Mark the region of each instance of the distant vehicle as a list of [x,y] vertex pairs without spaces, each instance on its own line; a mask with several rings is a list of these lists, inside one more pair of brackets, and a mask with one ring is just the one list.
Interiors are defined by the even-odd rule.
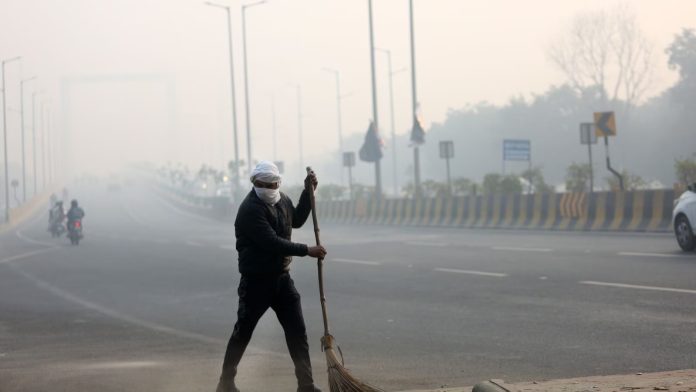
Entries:
[[693,228],[696,223],[696,183],[694,183],[674,202],[673,217],[672,221],[676,238],[678,243],[682,250],[687,251],[692,251],[696,249],[696,239]]

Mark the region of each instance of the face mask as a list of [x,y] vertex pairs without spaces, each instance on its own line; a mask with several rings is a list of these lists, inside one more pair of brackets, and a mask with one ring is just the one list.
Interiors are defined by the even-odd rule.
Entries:
[[255,187],[254,188],[257,196],[263,201],[268,204],[273,205],[279,202],[281,198],[279,189],[271,189]]

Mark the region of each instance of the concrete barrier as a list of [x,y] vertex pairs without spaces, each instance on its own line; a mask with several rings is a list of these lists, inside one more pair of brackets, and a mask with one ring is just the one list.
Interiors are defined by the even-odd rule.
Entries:
[[[475,195],[416,199],[364,198],[336,201],[317,201],[317,211],[321,221],[361,225],[378,225],[515,229],[583,231],[671,232],[671,216],[674,199],[678,191],[672,189],[619,192],[518,194],[494,195]],[[235,210],[226,198],[200,197],[187,194],[179,189],[160,183],[155,187],[161,195],[180,207],[192,212],[218,219],[234,219]]]
[[444,198],[404,199],[368,199],[362,198],[352,201],[321,201],[317,203],[318,215],[326,221],[364,225],[383,225],[488,228],[534,229],[555,230],[654,232],[670,232],[672,205],[676,191],[671,190],[646,190],[625,192],[565,193],[494,195],[481,195]]

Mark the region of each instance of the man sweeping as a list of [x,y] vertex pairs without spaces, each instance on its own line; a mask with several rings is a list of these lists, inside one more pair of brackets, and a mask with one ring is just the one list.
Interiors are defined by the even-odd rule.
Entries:
[[[322,259],[327,251],[321,246],[311,246],[290,241],[292,228],[299,228],[305,223],[311,210],[309,194],[304,190],[296,207],[287,195],[280,192],[281,177],[278,168],[272,162],[262,161],[254,169],[251,176],[253,188],[240,205],[235,222],[236,246],[241,277],[238,289],[239,301],[237,320],[227,346],[217,392],[239,392],[234,381],[238,365],[247,346],[257,323],[269,307],[273,310],[284,330],[287,344],[293,362],[298,383],[298,392],[320,392],[313,381],[306,330],[299,295],[289,274],[289,267],[293,256],[308,256]],[[311,174],[304,180],[316,189],[318,182],[315,175]]]

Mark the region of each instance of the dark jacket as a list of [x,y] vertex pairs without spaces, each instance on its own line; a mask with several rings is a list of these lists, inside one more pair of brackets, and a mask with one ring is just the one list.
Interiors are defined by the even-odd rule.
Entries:
[[84,218],[85,214],[83,209],[79,207],[71,207],[67,214],[67,218],[69,222],[72,222]]
[[299,228],[305,223],[311,211],[309,196],[306,191],[303,191],[296,208],[289,197],[281,192],[281,200],[274,206],[269,205],[262,201],[252,189],[240,205],[235,222],[236,247],[238,254],[239,270],[242,275],[272,275],[288,271],[293,256],[306,256],[308,252],[308,245],[291,242],[291,236],[292,228]]

